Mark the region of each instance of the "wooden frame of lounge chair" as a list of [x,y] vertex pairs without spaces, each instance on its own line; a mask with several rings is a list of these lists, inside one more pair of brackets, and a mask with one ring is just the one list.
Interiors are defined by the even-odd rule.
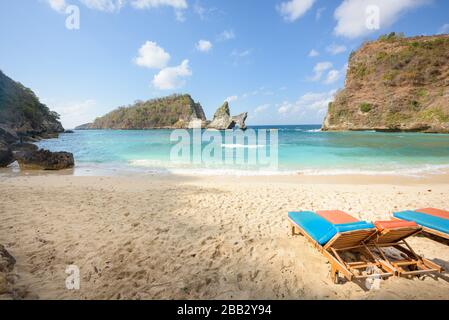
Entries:
[[437,231],[437,230],[426,227],[420,226],[422,227],[422,231],[429,234],[439,237],[449,240],[449,234],[443,232]]
[[[390,229],[385,229],[372,237],[365,243],[370,247],[374,247],[376,250],[388,264],[394,267],[395,275],[405,277],[418,276],[431,273],[440,273],[443,271],[442,267],[436,264],[431,261],[420,256],[415,252],[405,239],[421,232],[422,228],[418,226],[416,227],[406,227]],[[386,256],[382,249],[387,247],[391,247],[397,249],[405,255],[404,259],[394,261]],[[404,267],[410,267],[414,269],[410,271],[404,269]]]
[[[331,266],[331,277],[334,283],[339,283],[339,272],[349,281],[362,280],[369,278],[389,277],[394,275],[394,269],[384,261],[377,260],[368,247],[363,241],[378,232],[374,229],[366,229],[337,233],[326,245],[322,246],[317,242],[295,222],[289,218],[291,227],[292,235],[302,235],[312,243],[328,260]],[[371,262],[365,261],[345,262],[340,253],[345,251],[356,250],[356,249],[362,252],[372,260]],[[360,275],[361,271],[365,270],[371,266],[379,268],[384,273],[369,275]]]

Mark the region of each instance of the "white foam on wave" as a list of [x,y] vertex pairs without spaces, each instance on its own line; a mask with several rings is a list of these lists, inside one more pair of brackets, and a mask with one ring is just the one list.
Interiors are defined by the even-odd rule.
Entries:
[[159,160],[154,160],[142,159],[129,161],[128,165],[136,169],[140,168],[151,169],[151,173],[161,173],[165,174],[170,173],[184,175],[206,175],[227,176],[229,175],[242,176],[299,175],[322,176],[355,175],[364,175],[368,176],[381,175],[398,176],[421,177],[427,175],[441,174],[443,172],[449,170],[449,165],[434,165],[398,166],[384,169],[376,168],[361,168],[357,169],[353,168],[303,168],[305,169],[289,168],[272,169],[266,168],[239,168],[208,166],[196,167],[187,163],[164,162]]
[[245,149],[252,149],[263,148],[266,146],[261,144],[256,145],[252,145],[236,144],[221,144],[222,149],[223,148],[234,149],[244,148]]

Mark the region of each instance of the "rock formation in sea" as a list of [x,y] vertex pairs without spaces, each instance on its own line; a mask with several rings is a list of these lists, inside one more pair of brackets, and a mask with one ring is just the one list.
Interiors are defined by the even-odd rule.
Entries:
[[52,152],[42,149],[33,151],[19,152],[15,153],[15,157],[18,162],[21,169],[28,170],[58,170],[70,168],[74,167],[74,158],[72,153],[64,152]]
[[77,130],[94,129],[133,129],[137,130],[148,129],[181,128],[189,128],[198,123],[204,128],[206,124],[206,118],[203,110],[200,104],[195,102],[190,95],[185,94],[183,95],[172,95],[167,97],[155,99],[147,101],[138,101],[133,105],[126,107],[121,107],[103,116],[98,118],[93,122],[76,127]]
[[246,129],[246,124],[247,112],[236,116],[230,116],[229,106],[227,102],[217,110],[212,121],[208,121],[201,105],[193,100],[189,94],[182,95],[172,95],[167,97],[150,100],[145,102],[139,101],[131,106],[125,107],[121,107],[103,116],[98,118],[92,123],[88,123],[75,127],[76,130],[118,129],[129,130],[160,129],[181,129],[208,128],[220,130],[232,129],[237,126],[242,129]]
[[449,133],[449,35],[429,36],[407,38],[394,33],[381,37],[376,41],[366,43],[350,56],[346,80],[344,89],[337,93],[334,101],[329,104],[329,109],[323,125],[323,130],[366,130],[389,131],[409,131],[439,133]]
[[52,153],[48,151],[37,152],[37,146],[29,144],[21,143],[24,141],[37,141],[41,139],[53,138],[57,138],[60,133],[64,132],[64,129],[59,121],[59,115],[55,112],[51,111],[46,105],[42,104],[32,90],[13,80],[0,71],[0,167],[6,167],[14,161],[19,160],[19,156],[23,159],[33,159],[41,164],[34,167],[39,168],[51,168],[53,169],[67,167],[71,160],[73,166],[73,155],[64,153],[64,156],[58,153]]
[[243,130],[247,128],[245,122],[247,117],[247,113],[243,113],[239,115],[235,116],[230,116],[230,110],[228,102],[225,102],[222,106],[218,108],[214,115],[213,119],[207,126],[208,129],[224,130],[231,129],[235,128],[237,126]]

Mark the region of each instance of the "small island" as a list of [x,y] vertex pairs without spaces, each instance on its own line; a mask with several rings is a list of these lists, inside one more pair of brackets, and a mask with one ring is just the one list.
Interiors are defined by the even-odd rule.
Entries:
[[247,116],[247,112],[236,116],[231,116],[228,102],[225,102],[216,112],[212,121],[207,120],[203,109],[200,103],[195,102],[189,94],[175,94],[166,97],[144,101],[137,101],[135,104],[128,107],[120,107],[97,119],[92,123],[84,124],[74,128],[77,130],[99,130],[104,129],[127,130],[173,129],[183,129],[204,128],[220,130],[232,129],[238,127],[242,129],[247,128],[245,123]]

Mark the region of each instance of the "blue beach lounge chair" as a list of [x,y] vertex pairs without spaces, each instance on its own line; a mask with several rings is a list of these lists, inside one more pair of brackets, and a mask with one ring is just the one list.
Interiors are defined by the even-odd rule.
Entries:
[[[343,275],[349,281],[378,277],[388,277],[393,275],[394,273],[391,267],[383,261],[377,260],[365,243],[377,233],[375,226],[371,223],[360,221],[338,224],[334,224],[324,218],[315,212],[307,211],[300,212],[289,212],[288,216],[291,224],[292,235],[297,235],[301,234],[307,238],[328,260],[331,266],[331,277],[335,284],[339,282],[339,274]],[[359,261],[350,261],[345,257],[347,252],[351,252],[352,257],[360,256]],[[368,271],[374,267],[382,272],[379,274],[368,274]]]
[[431,208],[427,208],[423,209],[419,209],[415,211],[408,211],[396,212],[392,215],[397,219],[416,222],[419,226],[420,225],[425,233],[435,235],[442,238],[449,239],[449,212],[447,211]]

